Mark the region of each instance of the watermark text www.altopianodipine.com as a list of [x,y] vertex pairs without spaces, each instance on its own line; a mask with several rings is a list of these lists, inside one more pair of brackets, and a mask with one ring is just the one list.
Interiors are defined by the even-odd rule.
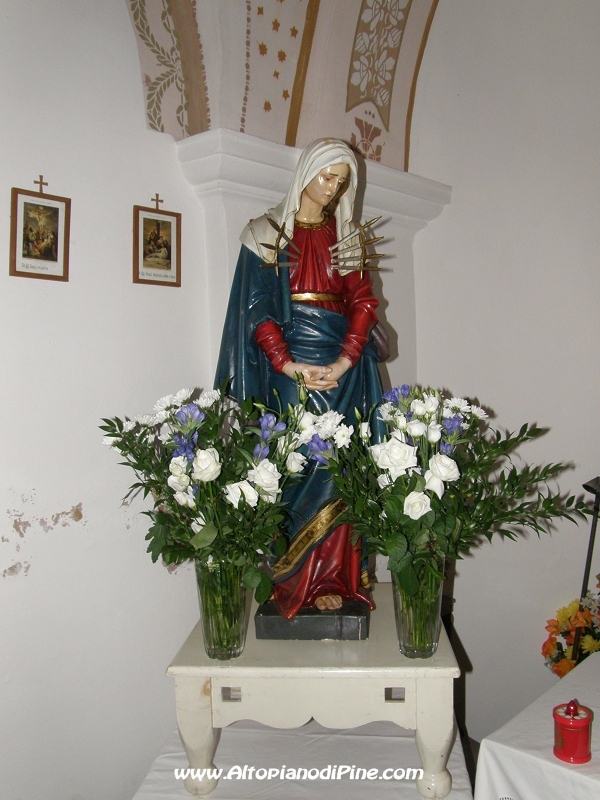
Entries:
[[294,768],[283,765],[279,767],[261,768],[246,765],[242,766],[236,765],[226,770],[219,768],[198,769],[190,768],[174,769],[174,775],[177,780],[191,779],[201,781],[205,779],[210,780],[324,780],[375,780],[379,779],[401,781],[421,779],[424,771],[420,768],[388,768],[381,771],[377,768],[358,767],[354,765],[328,765],[323,768]]

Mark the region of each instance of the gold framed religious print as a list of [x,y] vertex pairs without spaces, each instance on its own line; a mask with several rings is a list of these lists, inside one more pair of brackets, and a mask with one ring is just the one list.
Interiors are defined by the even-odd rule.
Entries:
[[11,197],[11,226],[9,272],[10,276],[37,278],[60,281],[68,281],[69,265],[69,244],[71,199],[43,193],[42,177],[40,176],[40,192],[16,188],[12,188]]
[[133,282],[138,283],[177,287],[181,287],[181,214],[177,212],[134,206],[133,237]]

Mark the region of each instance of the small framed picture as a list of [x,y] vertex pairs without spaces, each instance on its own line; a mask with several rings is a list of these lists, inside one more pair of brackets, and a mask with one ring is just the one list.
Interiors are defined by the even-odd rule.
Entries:
[[166,286],[181,287],[181,213],[136,206],[134,206],[133,282]]
[[70,216],[71,199],[17,188],[12,188],[11,199],[11,225],[9,275],[61,281],[68,281]]

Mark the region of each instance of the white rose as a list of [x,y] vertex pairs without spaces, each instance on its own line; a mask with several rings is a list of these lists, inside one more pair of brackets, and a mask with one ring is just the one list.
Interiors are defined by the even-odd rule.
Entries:
[[371,435],[371,430],[369,422],[364,422],[360,424],[360,436],[363,441],[370,441]]
[[246,481],[244,480],[236,483],[226,485],[223,490],[228,501],[237,508],[242,494],[250,507],[256,507],[259,496],[255,489]]
[[444,492],[444,484],[442,480],[431,472],[431,470],[426,470],[424,477],[426,481],[425,489],[435,492],[441,500]]
[[350,443],[353,430],[353,426],[341,425],[340,426],[333,436],[335,443],[339,448],[343,448],[347,447]]
[[381,404],[379,408],[379,414],[382,420],[388,422],[394,420],[394,415],[397,409],[391,402],[386,402]]
[[413,491],[406,497],[404,505],[404,513],[412,519],[416,520],[428,513],[431,509],[429,497],[423,492],[419,492]]
[[300,432],[298,438],[299,444],[307,444],[311,439],[313,435],[317,432],[315,425],[316,416],[310,412],[304,410],[298,421],[298,428]]
[[173,458],[172,458],[169,465],[169,469],[172,475],[179,476],[187,473],[188,459],[184,456],[178,456]]
[[180,475],[170,475],[167,481],[168,486],[176,492],[180,492],[185,491],[188,487],[190,483],[190,479],[185,473]]
[[425,395],[425,410],[428,414],[432,414],[436,412],[439,406],[439,399],[434,395]]
[[427,429],[427,438],[429,443],[436,443],[440,440],[442,433],[442,426],[437,423],[430,423]]
[[248,475],[248,479],[256,486],[263,490],[262,495],[267,502],[275,502],[279,491],[279,480],[281,476],[277,469],[276,465],[271,462],[267,459],[263,459],[255,468],[249,471]]
[[301,472],[307,460],[307,458],[302,454],[298,452],[290,452],[286,460],[286,469],[291,473],[297,473]]
[[389,441],[381,444],[372,445],[369,449],[375,462],[380,469],[388,469],[393,481],[399,476],[405,474],[408,468],[417,466],[416,452],[417,448],[409,445],[401,441],[393,434]]
[[214,448],[208,448],[205,450],[197,450],[192,466],[193,470],[192,475],[195,481],[208,482],[217,478],[221,472],[221,465],[219,462],[219,452]]
[[185,492],[190,483],[190,480],[187,474],[187,470],[188,462],[186,456],[179,456],[171,459],[169,466],[169,469],[171,474],[167,482],[170,488],[171,488],[176,492]]
[[426,408],[425,402],[419,399],[414,399],[411,403],[411,410],[414,414],[418,416],[422,416],[425,414]]
[[414,438],[420,437],[424,435],[427,429],[425,423],[419,420],[412,419],[406,426],[406,430],[409,435]]
[[187,491],[185,493],[181,491],[177,491],[174,496],[175,500],[179,505],[184,506],[191,508],[195,508],[195,501],[192,490],[192,487],[188,487]]
[[406,417],[402,412],[397,412],[394,418],[394,423],[396,427],[399,431],[406,431],[408,422]]
[[298,426],[301,431],[304,431],[314,427],[316,416],[312,413],[308,411],[304,411],[298,421]]
[[429,469],[434,475],[442,480],[447,482],[456,480],[461,476],[455,461],[446,455],[438,453],[430,458],[429,463]]

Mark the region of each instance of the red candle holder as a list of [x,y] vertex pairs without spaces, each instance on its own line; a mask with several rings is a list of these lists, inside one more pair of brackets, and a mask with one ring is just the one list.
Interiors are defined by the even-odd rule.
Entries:
[[556,757],[566,762],[580,764],[588,762],[591,758],[591,725],[593,718],[593,712],[588,708],[579,704],[577,700],[572,700],[567,704],[558,705],[553,709],[555,740],[553,751]]

